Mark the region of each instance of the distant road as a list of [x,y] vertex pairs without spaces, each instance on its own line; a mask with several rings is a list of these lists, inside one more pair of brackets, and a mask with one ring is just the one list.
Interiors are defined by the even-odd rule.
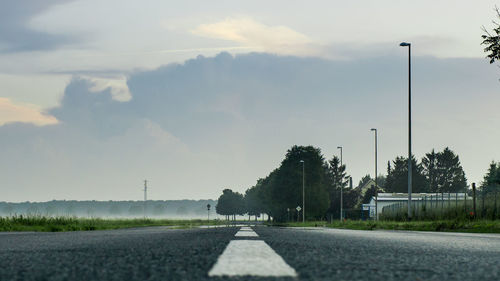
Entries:
[[225,275],[251,274],[262,277],[246,277],[240,280],[331,280],[500,280],[500,235],[474,234],[344,230],[324,229],[275,228],[258,226],[251,228],[247,227],[172,229],[161,227],[107,231],[52,233],[0,233],[0,280],[232,280]]

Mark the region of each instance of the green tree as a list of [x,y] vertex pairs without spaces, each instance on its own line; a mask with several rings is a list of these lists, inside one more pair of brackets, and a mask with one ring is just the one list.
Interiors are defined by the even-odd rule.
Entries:
[[112,204],[110,208],[109,209],[109,214],[114,215],[120,215],[122,211],[119,205],[117,204]]
[[497,162],[492,161],[488,170],[486,174],[483,179],[483,181],[481,185],[481,189],[484,194],[486,194],[490,193],[494,191],[498,191],[500,186],[500,163],[495,163]]
[[[328,211],[328,213],[337,217],[340,213],[340,193],[342,189],[343,204],[343,208],[347,209],[351,202],[353,198],[351,198],[353,194],[349,194],[351,190],[347,188],[349,183],[349,176],[345,173],[346,167],[345,165],[340,165],[340,159],[335,155],[328,163],[327,175],[328,181],[328,189],[330,197],[330,205]],[[356,200],[357,203],[357,197]]]
[[[391,192],[408,193],[408,163],[407,158],[401,157],[397,157],[393,162],[394,167],[392,168],[389,166],[386,184],[385,189],[386,192]],[[423,172],[423,168],[421,164],[416,161],[414,157],[412,157],[412,192],[417,193],[423,192],[427,192],[428,183],[426,178]]]
[[245,205],[247,213],[250,216],[255,216],[255,221],[260,215],[260,214],[264,212],[262,206],[262,202],[260,201],[259,194],[259,190],[257,186],[255,186],[248,189],[246,190],[244,200],[245,198]]
[[[490,61],[490,64],[494,63],[495,61],[500,59],[500,23],[496,21],[492,21],[495,26],[491,32],[487,30],[483,25],[484,34],[482,36],[483,40],[481,44],[487,46],[484,48],[484,52],[487,53],[487,57]],[[495,8],[496,12],[499,19],[500,19],[500,11],[497,6]]]
[[465,175],[459,159],[459,156],[457,155],[447,147],[443,151],[437,154],[437,192],[463,192],[466,188],[467,185]]
[[129,214],[133,216],[135,216],[143,214],[143,206],[141,205],[131,205],[128,211]]
[[226,217],[233,216],[234,221],[236,215],[242,215],[246,212],[245,209],[245,203],[243,195],[237,192],[234,192],[230,189],[224,189],[222,194],[219,198],[216,207],[216,212],[221,215],[225,215]]
[[423,172],[426,177],[428,185],[427,191],[432,192],[463,192],[467,185],[464,171],[460,163],[459,156],[447,147],[443,151],[436,153],[433,149],[431,152],[426,154],[422,161]]
[[422,160],[422,162],[423,172],[427,179],[428,185],[428,191],[431,192],[438,192],[438,156],[434,149],[431,152],[426,154]]
[[153,214],[159,216],[164,215],[166,212],[166,205],[164,204],[156,204],[153,209]]
[[303,167],[300,161],[304,160],[305,178],[305,210],[306,219],[316,218],[317,219],[324,217],[325,213],[329,206],[329,194],[326,180],[327,168],[326,164],[320,150],[311,146],[294,146],[288,150],[279,168],[270,174],[268,185],[269,190],[267,194],[269,202],[269,214],[277,221],[283,221],[287,219],[287,208],[294,209],[298,206],[302,206],[302,191]]
[[371,185],[367,191],[365,193],[361,201],[362,204],[366,204],[370,202],[373,196],[374,197],[377,193],[377,189],[375,185]]

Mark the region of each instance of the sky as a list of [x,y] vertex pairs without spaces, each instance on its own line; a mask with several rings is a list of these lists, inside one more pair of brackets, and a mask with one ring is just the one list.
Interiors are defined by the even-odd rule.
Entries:
[[432,149],[440,150],[448,146],[459,155],[469,183],[480,183],[491,161],[500,161],[499,138],[500,69],[486,59],[481,44],[482,26],[493,28],[495,1],[428,0],[414,1],[388,0],[368,1],[176,1],[86,0],[16,1],[0,0],[0,145],[1,201],[94,200],[141,200],[143,179],[149,180],[149,198],[157,200],[217,198],[225,187],[242,192],[278,166],[291,145],[312,145],[320,148],[327,159],[339,154],[338,146],[343,146],[343,160],[355,184],[365,175],[374,173],[374,137],[369,128],[378,128],[378,171],[384,175],[389,160],[407,154],[407,69],[408,49],[399,47],[401,41],[412,42],[413,152],[419,159]]

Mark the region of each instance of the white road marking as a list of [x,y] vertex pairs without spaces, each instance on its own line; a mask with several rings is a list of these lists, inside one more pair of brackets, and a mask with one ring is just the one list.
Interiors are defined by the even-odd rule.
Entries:
[[258,237],[258,234],[256,233],[252,230],[247,231],[243,230],[238,231],[235,235],[235,237]]
[[258,240],[232,240],[228,245],[213,267],[208,274],[210,276],[263,276],[282,277],[282,276],[297,277],[296,271],[291,267],[268,245],[264,241]]

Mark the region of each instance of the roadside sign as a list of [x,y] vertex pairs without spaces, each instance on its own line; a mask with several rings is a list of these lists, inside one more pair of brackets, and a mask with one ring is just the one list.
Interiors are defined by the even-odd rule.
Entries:
[[302,209],[300,206],[297,206],[296,209],[299,213]]

